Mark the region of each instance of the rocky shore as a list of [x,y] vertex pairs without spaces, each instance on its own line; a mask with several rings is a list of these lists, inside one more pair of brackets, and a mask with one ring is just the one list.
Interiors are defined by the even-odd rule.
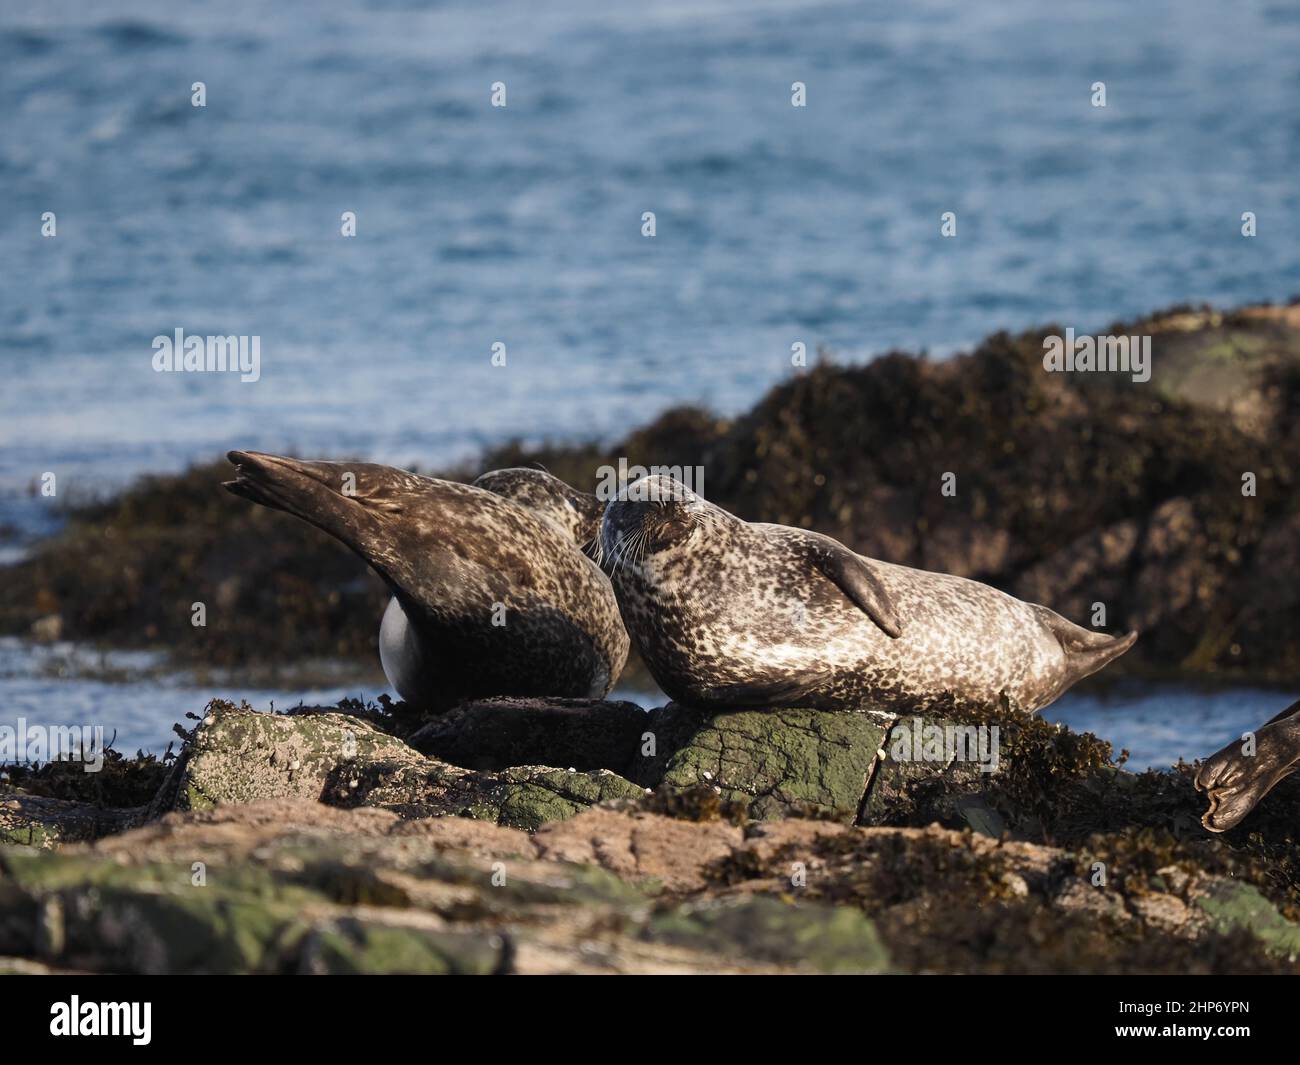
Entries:
[[[1000,710],[966,723],[897,718],[869,705],[850,715],[768,706],[711,715],[675,703],[650,710],[615,701],[501,700],[467,703],[432,719],[386,700],[265,714],[217,700],[164,758],[109,756],[98,774],[71,763],[0,767],[0,972],[962,972],[1295,972],[1300,970],[1300,779],[1285,779],[1232,832],[1207,833],[1191,766],[1131,774],[1103,740]],[[708,498],[745,518],[819,529],[872,557],[973,577],[1090,623],[1101,605],[1107,630],[1142,629],[1142,640],[1112,671],[1294,683],[1300,676],[1300,307],[1178,308],[1109,331],[1152,336],[1152,380],[1043,373],[1043,331],[990,337],[971,354],[940,362],[897,352],[858,368],[822,363],[779,384],[750,412],[730,420],[696,409],[675,409],[611,446],[502,447],[455,476],[535,462],[586,488],[604,463],[702,466]],[[229,500],[216,465],[141,482],[114,499],[68,508],[64,529],[0,575],[0,634],[168,650],[174,665],[222,669],[242,682],[316,658],[374,673],[376,628],[388,594],[359,559],[304,524]],[[916,739],[996,727],[996,768]],[[207,625],[191,625],[194,603],[204,603]]]
[[[1127,375],[1046,373],[1042,340],[1058,327],[990,336],[971,353],[940,362],[898,352],[852,368],[821,362],[778,385],[749,412],[730,420],[696,409],[674,409],[609,446],[503,447],[449,476],[471,479],[485,469],[538,462],[575,486],[594,488],[598,467],[618,462],[703,467],[707,498],[747,520],[796,525],[825,532],[870,557],[972,577],[1091,625],[1101,603],[1108,631],[1142,630],[1141,642],[1113,670],[1294,683],[1300,676],[1300,498],[1300,307],[1178,308],[1108,328],[1112,334],[1151,336],[1152,379],[1136,384]],[[0,634],[65,638],[134,647],[165,647],[181,664],[263,671],[310,659],[351,659],[373,669],[376,627],[388,594],[361,561],[317,531],[268,511],[241,506],[216,488],[229,469],[215,463],[176,477],[148,478],[113,500],[69,509],[65,528],[18,565],[0,569]],[[206,604],[206,627],[189,623],[195,602]],[[954,474],[954,495],[941,491],[944,474]]]
[[1114,762],[1109,744],[1041,721],[994,715],[1001,754],[996,772],[899,741],[919,724],[864,708],[862,714],[760,709],[709,715],[671,704],[649,712],[617,702],[513,700],[473,703],[421,724],[392,707],[347,705],[271,715],[216,701],[187,734],[177,756],[160,761],[111,759],[99,775],[66,763],[10,772],[0,784],[0,971],[603,973],[710,972],[1300,972],[1300,872],[1294,840],[1300,796],[1295,779],[1282,783],[1239,829],[1217,838],[1202,830],[1189,767],[1133,775]]

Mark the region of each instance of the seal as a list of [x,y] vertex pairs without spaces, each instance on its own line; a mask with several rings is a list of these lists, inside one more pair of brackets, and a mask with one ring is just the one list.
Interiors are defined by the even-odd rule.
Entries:
[[977,581],[866,559],[824,535],[784,526],[744,522],[666,477],[636,481],[607,504],[601,530],[602,546],[625,625],[652,675],[673,700],[706,708],[794,705],[833,710],[883,709],[908,712],[978,710],[1005,702],[1027,714],[1046,706],[1077,681],[1103,667],[1134,644],[1136,632],[1118,638],[1084,629],[1040,605],[1023,602]]
[[1202,825],[1212,832],[1223,832],[1233,828],[1282,780],[1300,768],[1300,700],[1254,731],[1252,743],[1246,737],[1232,742],[1206,760],[1198,771],[1194,781],[1196,788],[1207,795],[1209,806],[1202,818]]
[[589,557],[595,558],[601,521],[605,504],[596,495],[580,491],[545,470],[513,467],[484,473],[473,482],[474,486],[513,500],[561,526]]
[[509,498],[472,486],[420,476],[383,465],[302,460],[254,452],[231,451],[228,456],[238,474],[223,486],[234,494],[307,521],[343,542],[373,568],[393,593],[380,627],[380,655],[385,674],[404,701],[440,709],[470,697],[505,696],[604,697],[626,661],[629,643],[608,578],[561,527]]

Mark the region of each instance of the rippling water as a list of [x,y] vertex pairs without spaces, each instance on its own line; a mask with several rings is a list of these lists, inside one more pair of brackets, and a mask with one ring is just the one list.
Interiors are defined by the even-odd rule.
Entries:
[[[11,495],[47,469],[86,489],[248,445],[433,463],[505,437],[613,433],[676,401],[699,400],[735,411],[788,372],[793,341],[858,359],[898,345],[944,353],[995,330],[1054,320],[1086,329],[1175,301],[1286,299],[1300,288],[1300,7],[1279,2],[1093,0],[1089,3],[768,3],[449,0],[429,5],[389,0],[350,5],[234,0],[200,7],[155,0],[0,2],[0,185],[6,193],[0,217],[0,491]],[[261,336],[262,381],[153,373],[151,339],[180,327],[191,333]],[[939,238],[939,214],[958,212],[958,238]],[[1260,236],[1239,236],[1241,211],[1257,212]],[[358,213],[358,237],[340,237],[340,214]],[[506,82],[508,107],[489,107],[492,82]],[[807,83],[808,107],[790,107],[790,84]],[[1108,107],[1090,106],[1090,84],[1107,82]],[[57,213],[58,237],[41,239],[42,212]],[[641,212],[657,212],[658,236],[640,236]],[[207,108],[190,106],[191,83],[207,84]],[[507,344],[507,367],[489,365],[493,342]]]

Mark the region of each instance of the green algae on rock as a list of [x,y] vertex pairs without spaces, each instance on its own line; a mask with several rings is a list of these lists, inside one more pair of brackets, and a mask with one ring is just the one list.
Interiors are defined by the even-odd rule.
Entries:
[[0,845],[11,844],[38,847],[51,847],[62,843],[91,841],[123,830],[143,821],[146,813],[146,808],[117,809],[35,795],[14,794],[0,797]]
[[745,710],[705,715],[674,703],[651,714],[648,729],[659,741],[660,774],[650,766],[639,779],[649,781],[657,777],[656,786],[669,791],[711,786],[725,799],[743,803],[749,817],[756,819],[778,817],[796,810],[814,811],[851,823],[856,817],[866,789],[870,765],[888,727],[870,714],[838,714],[801,709]]
[[156,816],[168,810],[202,810],[218,805],[277,798],[304,798],[344,807],[369,806],[393,809],[411,818],[461,814],[516,827],[535,829],[548,821],[570,816],[593,803],[641,795],[643,789],[606,770],[579,771],[539,766],[516,766],[494,774],[469,770],[426,757],[398,739],[357,718],[329,712],[270,714],[215,701],[190,735],[168,781],[162,786],[150,812]]

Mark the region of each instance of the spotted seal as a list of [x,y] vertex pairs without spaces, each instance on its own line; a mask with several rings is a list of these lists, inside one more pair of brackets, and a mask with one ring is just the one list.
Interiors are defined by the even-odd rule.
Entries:
[[498,695],[603,698],[625,664],[629,643],[609,581],[560,526],[512,499],[472,486],[420,476],[383,465],[300,460],[255,452],[229,452],[238,475],[224,486],[234,494],[303,519],[345,543],[374,569],[393,593],[380,627],[380,656],[386,676],[404,700],[433,707],[447,706],[466,698]]
[[1242,740],[1234,741],[1206,760],[1195,775],[1195,787],[1207,795],[1209,808],[1202,818],[1203,825],[1212,832],[1224,832],[1234,827],[1283,779],[1300,768],[1300,700],[1296,702],[1255,731],[1252,746]]
[[706,708],[795,705],[849,711],[868,703],[895,711],[950,711],[988,708],[1003,699],[1022,712],[1035,712],[1130,648],[1137,633],[1118,638],[1080,628],[1045,607],[1025,602],[969,579],[895,565],[859,556],[828,536],[780,525],[747,523],[711,504],[672,479],[659,476],[635,482],[607,504],[601,528],[602,547],[626,627],[653,676],[672,699]]

